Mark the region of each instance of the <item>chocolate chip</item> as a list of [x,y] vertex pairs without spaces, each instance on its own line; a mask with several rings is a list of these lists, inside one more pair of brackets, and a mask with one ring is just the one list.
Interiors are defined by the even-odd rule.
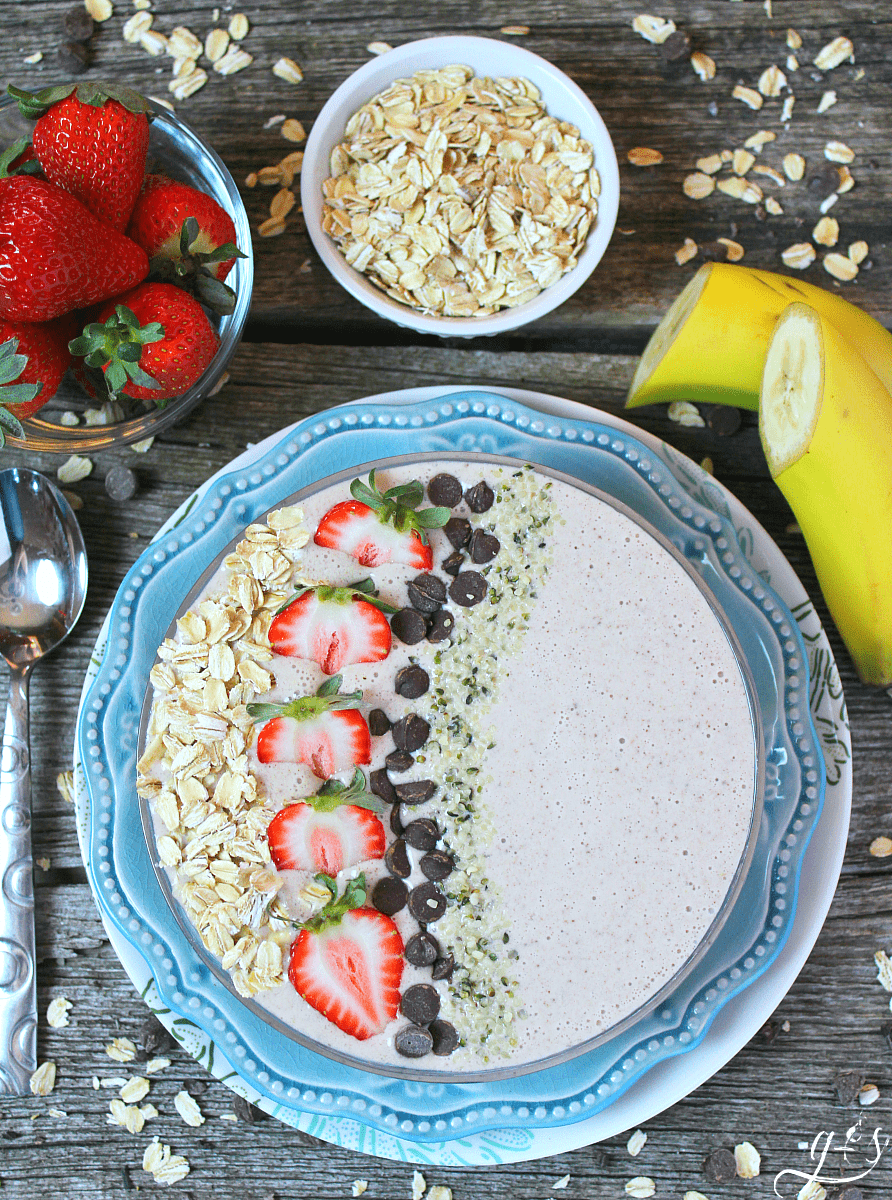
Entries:
[[860,1070],[839,1071],[834,1078],[834,1086],[836,1090],[838,1102],[843,1105],[852,1104],[856,1099],[866,1079]]
[[385,759],[385,762],[387,770],[399,773],[409,769],[414,763],[414,758],[404,750],[397,750],[388,754]]
[[481,481],[465,492],[465,501],[472,512],[479,514],[488,511],[494,503],[494,492],[486,482]]
[[471,535],[471,526],[469,521],[465,518],[452,517],[443,528],[446,536],[449,541],[456,549],[460,549],[466,545],[470,539]]
[[771,1045],[777,1038],[781,1030],[781,1022],[773,1019],[765,1023],[758,1032],[755,1039],[764,1044]]
[[880,1033],[886,1041],[888,1048],[892,1051],[892,1021],[886,1021],[880,1024]]
[[397,748],[412,753],[421,748],[427,740],[430,732],[430,727],[427,721],[414,713],[409,713],[393,725],[391,731],[394,742]]
[[710,1182],[719,1183],[729,1182],[736,1178],[736,1162],[734,1154],[726,1148],[718,1148],[709,1152],[703,1163],[703,1171]]
[[120,464],[113,467],[107,472],[104,483],[106,492],[113,501],[126,501],[132,498],[137,489],[137,479],[135,473],[129,468]]
[[441,609],[433,616],[428,624],[427,635],[428,642],[438,643],[447,639],[453,630],[455,623],[455,617],[446,610]]
[[829,1196],[827,1200],[863,1200],[863,1193],[861,1189],[855,1186],[847,1186]]
[[406,645],[413,645],[424,639],[426,632],[426,623],[424,617],[418,612],[411,608],[404,608],[396,613],[391,619],[391,628],[393,635]]
[[807,181],[807,188],[809,192],[823,198],[836,191],[840,184],[840,177],[837,168],[833,165],[828,163],[811,175]]
[[442,562],[441,567],[444,572],[454,577],[460,572],[464,560],[464,556],[460,550],[456,550]]
[[420,869],[427,879],[437,881],[447,878],[454,869],[454,862],[451,856],[443,850],[433,850],[423,856],[420,862]]
[[150,1015],[141,1023],[139,1038],[141,1044],[148,1058],[156,1057],[177,1047],[178,1043],[154,1015]]
[[92,59],[91,49],[85,43],[76,41],[69,41],[58,47],[57,56],[59,68],[71,74],[81,74],[88,70]]
[[397,804],[398,800],[394,789],[385,769],[381,768],[370,772],[369,783],[370,791],[388,804]]
[[723,243],[716,241],[705,241],[698,244],[700,255],[705,261],[712,262],[722,262],[727,261],[727,248]]
[[740,411],[734,406],[716,404],[707,406],[705,413],[706,423],[710,430],[720,436],[732,435],[740,429],[742,421]]
[[428,691],[430,684],[429,674],[419,665],[411,665],[402,668],[396,675],[395,692],[406,699],[417,699]]
[[439,944],[433,936],[426,932],[419,932],[411,937],[406,944],[404,953],[407,961],[412,965],[420,967],[425,966],[432,966],[440,954]]
[[82,4],[73,6],[66,11],[62,19],[62,27],[67,38],[75,42],[88,41],[93,34],[94,24],[91,17]]
[[401,817],[401,811],[399,803],[395,803],[391,811],[390,818],[390,827],[392,832],[398,836],[402,835],[404,827]]
[[384,862],[388,870],[395,876],[404,879],[410,876],[412,868],[408,855],[405,841],[400,837],[390,845],[385,853]]
[[462,500],[462,488],[460,482],[452,475],[445,473],[437,474],[428,484],[427,489],[428,496],[432,504],[438,506],[454,507]]
[[408,1025],[400,1028],[394,1036],[394,1045],[398,1053],[405,1057],[414,1058],[421,1058],[430,1052],[433,1046],[433,1039],[430,1033],[424,1028],[413,1025]]
[[431,975],[434,980],[449,980],[454,972],[455,963],[453,954],[449,954],[437,959],[433,966]]
[[431,799],[438,789],[435,782],[431,780],[419,780],[395,785],[394,789],[400,802],[406,804],[415,805],[423,803]]
[[198,1098],[204,1095],[209,1087],[206,1081],[198,1079],[191,1079],[186,1081],[183,1086],[188,1095],[194,1098]]
[[470,607],[475,605],[483,599],[488,589],[488,584],[482,575],[473,571],[463,571],[454,579],[449,589],[449,596],[456,603],[465,607]]
[[419,818],[414,820],[405,827],[405,840],[411,847],[424,851],[433,850],[439,840],[440,833],[435,821],[430,818]]
[[432,923],[439,919],[446,910],[446,898],[432,882],[426,882],[417,886],[409,893],[408,904],[411,915],[422,924]]
[[435,612],[446,601],[446,585],[439,577],[429,573],[420,575],[408,583],[407,590],[411,605],[418,611],[429,615]]
[[368,722],[370,733],[374,736],[382,736],[388,732],[391,727],[391,723],[385,712],[379,708],[375,708],[369,713]]
[[238,1118],[242,1121],[251,1124],[266,1120],[268,1115],[239,1095],[235,1095],[232,1102],[233,1110]]
[[680,30],[675,30],[659,47],[661,58],[668,63],[673,63],[688,59],[690,52],[690,39],[687,34]]
[[433,1040],[433,1054],[440,1056],[449,1056],[458,1048],[459,1042],[458,1034],[454,1026],[448,1021],[437,1019],[430,1023],[428,1030]]
[[405,883],[400,879],[390,876],[385,876],[374,885],[371,896],[371,902],[374,908],[387,915],[393,915],[405,907],[409,894]]
[[491,561],[499,552],[501,544],[495,536],[481,529],[476,529],[472,535],[469,545],[470,558],[476,565]]
[[400,1006],[401,1012],[412,1021],[420,1025],[427,1025],[437,1017],[440,1009],[440,997],[437,989],[430,984],[417,984],[409,987],[402,995]]

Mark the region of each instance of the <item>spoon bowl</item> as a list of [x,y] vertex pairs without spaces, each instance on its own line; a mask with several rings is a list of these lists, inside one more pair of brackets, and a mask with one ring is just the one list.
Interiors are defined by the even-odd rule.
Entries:
[[31,833],[28,685],[32,667],[69,634],[81,614],[87,591],[87,559],[80,528],[68,503],[51,482],[38,473],[21,467],[0,471],[0,652],[10,667],[10,692],[0,749],[0,1095],[25,1093],[36,1064],[36,990]]

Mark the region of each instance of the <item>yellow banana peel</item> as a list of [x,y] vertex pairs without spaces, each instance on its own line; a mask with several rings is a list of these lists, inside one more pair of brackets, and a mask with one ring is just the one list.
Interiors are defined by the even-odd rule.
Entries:
[[667,312],[646,346],[632,382],[625,407],[683,400],[733,405],[754,411],[758,409],[760,384],[767,350],[778,317],[791,302],[805,302],[835,325],[838,331],[853,345],[888,389],[892,392],[892,336],[879,322],[834,293],[786,276],[738,265],[716,263],[702,266]]
[[767,349],[760,392],[759,430],[771,474],[793,511],[805,537],[825,600],[863,682],[888,687],[892,682],[892,395],[857,348],[844,338],[827,316],[798,301],[786,308],[777,323]]

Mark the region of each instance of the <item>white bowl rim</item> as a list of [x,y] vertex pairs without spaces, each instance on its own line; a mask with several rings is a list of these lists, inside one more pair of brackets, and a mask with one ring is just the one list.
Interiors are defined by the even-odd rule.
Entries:
[[[332,275],[351,295],[380,316],[418,332],[448,337],[488,336],[514,329],[537,319],[559,306],[589,278],[603,255],[612,236],[619,206],[619,169],[610,133],[594,104],[573,80],[549,61],[520,46],[495,39],[463,35],[434,36],[409,42],[370,60],[352,74],[333,92],[314,122],[306,144],[301,177],[301,202],[309,235],[316,251]],[[598,216],[574,268],[528,303],[481,318],[428,316],[389,298],[349,264],[321,227],[322,199],[318,168],[324,157],[327,178],[329,152],[344,131],[339,120],[332,135],[336,114],[344,101],[369,85],[373,89],[353,104],[353,112],[386,84],[378,78],[382,73],[392,81],[402,77],[400,70],[411,58],[434,56],[441,67],[493,53],[506,54],[526,65],[517,67],[541,89],[540,80],[545,76],[579,106],[592,128],[583,130],[577,114],[562,115],[549,108],[550,114],[578,125],[582,136],[593,144],[602,189],[598,201]],[[433,64],[405,67],[406,72],[433,68]]]

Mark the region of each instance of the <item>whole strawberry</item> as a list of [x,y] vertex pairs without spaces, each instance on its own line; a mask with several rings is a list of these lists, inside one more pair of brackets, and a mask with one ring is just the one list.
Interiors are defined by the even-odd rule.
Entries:
[[74,195],[94,214],[118,230],[125,230],[143,180],[149,140],[148,102],[138,93],[122,85],[97,81],[47,87],[34,94],[10,85],[7,91],[18,100],[24,116],[37,119],[32,138],[34,152],[47,179]]
[[167,400],[184,394],[201,376],[216,354],[218,338],[201,306],[185,292],[171,284],[146,282],[110,302],[100,311],[97,321],[87,326],[82,336],[71,343],[72,354],[84,357],[88,366],[103,368],[110,393],[122,393],[134,398],[156,400],[161,406]]
[[55,395],[71,362],[68,342],[76,327],[72,317],[67,316],[40,325],[0,321],[0,447],[5,443],[4,430],[21,438],[25,436],[19,421],[38,411]]
[[232,218],[212,197],[190,186],[161,175],[147,174],[132,212],[127,233],[153,259],[159,256],[176,262],[184,259],[181,241],[184,222],[191,217],[196,222],[194,234],[188,246],[188,253],[200,257],[217,280],[225,279],[240,252],[235,248],[236,232]]
[[124,235],[110,228],[86,209],[74,196],[45,180],[25,175],[0,178],[0,318],[31,322],[48,321],[67,312],[112,297],[140,282],[147,275],[149,263],[144,251]]

